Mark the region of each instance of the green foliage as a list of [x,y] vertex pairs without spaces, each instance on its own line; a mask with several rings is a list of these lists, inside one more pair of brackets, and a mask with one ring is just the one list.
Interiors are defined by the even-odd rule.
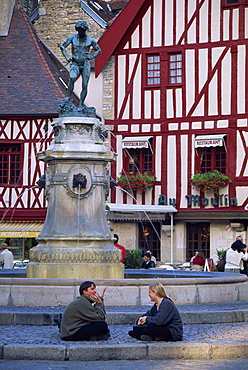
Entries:
[[218,195],[219,193],[219,188],[220,188],[232,182],[232,181],[228,176],[224,174],[219,172],[218,170],[214,170],[213,172],[197,173],[195,174],[191,180],[192,184],[192,186],[198,190],[205,191],[211,190],[211,191],[214,195]]
[[143,261],[142,256],[142,252],[140,249],[136,249],[128,250],[127,248],[127,254],[124,262],[126,270],[127,269],[139,269]]
[[216,249],[216,254],[218,258],[219,261],[224,258],[226,258],[226,254],[227,250],[223,249],[219,250]]
[[137,190],[141,193],[145,191],[147,189],[153,186],[156,180],[156,176],[150,176],[146,174],[137,173],[133,174],[128,173],[124,174],[120,174],[120,178],[117,178],[118,186],[128,191],[137,191]]

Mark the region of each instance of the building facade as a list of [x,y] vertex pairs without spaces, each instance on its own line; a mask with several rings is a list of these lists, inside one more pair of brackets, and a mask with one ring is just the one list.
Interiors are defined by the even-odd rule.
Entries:
[[[112,177],[117,178],[122,174],[147,174],[156,176],[156,182],[152,188],[140,194],[136,191],[129,193],[117,188],[112,194],[111,202],[119,204],[170,205],[176,208],[173,236],[171,235],[170,218],[147,220],[137,214],[135,217],[112,215],[112,229],[119,234],[121,243],[129,248],[151,249],[157,258],[163,261],[183,262],[190,259],[196,250],[203,250],[205,257],[216,259],[216,249],[227,249],[238,235],[242,235],[245,243],[247,239],[248,181],[248,92],[246,88],[248,77],[247,53],[248,49],[248,1],[244,0],[130,0],[126,6],[99,41],[103,52],[96,61],[96,74],[100,73],[112,57],[115,73],[113,119],[106,122],[113,125],[112,147],[118,154],[117,162],[112,166]],[[220,189],[216,197],[209,191],[199,191],[192,186],[192,177],[197,173],[211,172],[215,170],[227,175],[233,181]],[[171,237],[173,237],[173,251],[171,251]]]

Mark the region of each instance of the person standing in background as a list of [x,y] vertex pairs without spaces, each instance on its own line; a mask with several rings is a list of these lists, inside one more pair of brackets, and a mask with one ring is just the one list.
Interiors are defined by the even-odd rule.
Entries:
[[1,246],[0,261],[2,261],[4,263],[3,268],[8,269],[13,268],[13,255],[11,251],[9,250],[8,249],[8,245],[6,243],[2,243]]
[[117,234],[113,234],[114,238],[115,238],[115,242],[114,243],[115,247],[119,248],[122,252],[122,260],[120,262],[124,263],[124,261],[126,257],[126,251],[125,247],[119,244],[118,245],[119,238]]

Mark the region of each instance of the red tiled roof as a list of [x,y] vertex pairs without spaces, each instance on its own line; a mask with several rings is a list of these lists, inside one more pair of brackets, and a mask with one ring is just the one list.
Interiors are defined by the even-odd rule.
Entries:
[[14,10],[9,32],[8,36],[0,38],[0,115],[5,115],[10,114],[17,115],[44,114],[57,114],[57,108],[61,100],[65,98],[66,94],[66,87],[60,82],[59,77],[64,77],[65,81],[68,81],[68,73],[61,62],[54,56],[49,51],[36,35],[34,30],[25,13],[22,8],[16,6]]

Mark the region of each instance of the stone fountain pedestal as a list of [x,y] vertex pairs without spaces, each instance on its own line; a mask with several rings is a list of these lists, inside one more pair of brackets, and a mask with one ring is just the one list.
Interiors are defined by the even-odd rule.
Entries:
[[47,215],[43,229],[37,239],[39,244],[31,249],[27,277],[32,278],[89,279],[118,279],[124,277],[124,267],[121,261],[121,251],[113,245],[113,236],[110,231],[105,213],[105,203],[110,187],[110,178],[107,168],[108,163],[115,160],[116,154],[108,150],[104,143],[105,127],[96,117],[60,117],[53,122],[55,137],[48,150],[38,153],[39,159],[47,163],[48,167],[46,171],[45,186],[48,204]]

